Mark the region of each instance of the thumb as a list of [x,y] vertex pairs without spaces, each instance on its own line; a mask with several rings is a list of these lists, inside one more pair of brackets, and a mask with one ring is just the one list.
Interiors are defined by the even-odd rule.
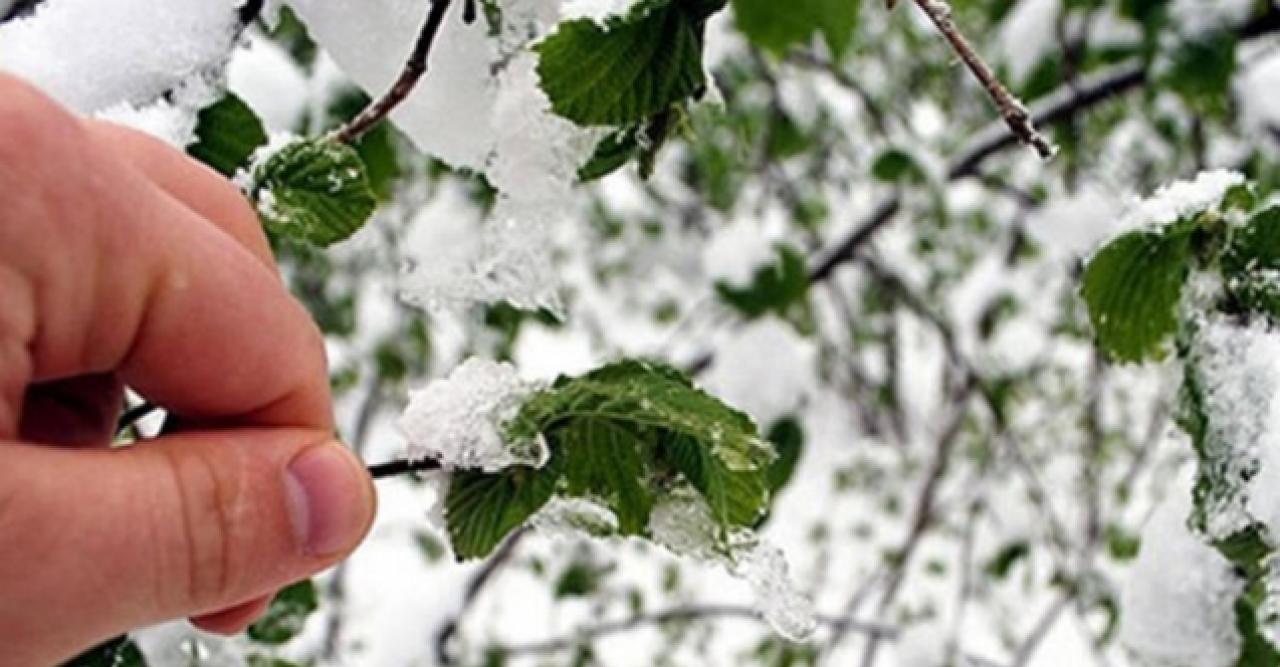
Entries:
[[320,432],[282,429],[242,430],[175,434],[120,450],[82,450],[5,443],[0,478],[0,643],[17,664],[51,664],[108,637],[140,626],[179,617],[203,615],[247,603],[337,562],[361,540],[373,519],[374,495],[370,479],[355,456]]

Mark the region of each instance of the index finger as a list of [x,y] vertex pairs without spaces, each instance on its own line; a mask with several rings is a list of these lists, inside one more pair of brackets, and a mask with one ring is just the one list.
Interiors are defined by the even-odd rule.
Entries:
[[15,434],[24,388],[30,383],[111,371],[152,401],[191,418],[269,425],[333,428],[322,340],[306,311],[284,290],[274,271],[228,233],[175,199],[100,142],[93,141],[81,124],[39,92],[13,79],[0,76],[0,190],[7,204],[0,211],[0,365],[0,434]]

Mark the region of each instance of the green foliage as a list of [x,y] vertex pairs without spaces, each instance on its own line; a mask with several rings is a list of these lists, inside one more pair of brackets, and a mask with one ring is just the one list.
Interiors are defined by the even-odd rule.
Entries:
[[326,138],[296,141],[283,147],[265,160],[253,170],[250,194],[257,203],[259,214],[269,231],[295,241],[325,247],[346,239],[365,224],[376,207],[376,199],[370,187],[363,162],[352,148]]
[[1245,225],[1234,234],[1222,257],[1222,268],[1233,295],[1247,310],[1269,314],[1273,320],[1280,321],[1280,283],[1275,272],[1280,271],[1280,207],[1271,207],[1260,212],[1250,218]]
[[195,132],[197,141],[187,149],[190,155],[226,176],[234,176],[238,169],[246,165],[255,150],[267,143],[268,137],[261,121],[242,99],[232,93],[227,93],[220,101],[202,110],[199,114]]
[[702,59],[701,25],[680,3],[663,4],[648,10],[644,4],[625,18],[611,20],[606,28],[588,19],[565,22],[537,47],[540,57],[538,69],[542,84],[556,113],[583,126],[622,126],[641,123],[677,103],[700,94],[705,87]]
[[686,376],[666,366],[630,360],[611,364],[579,377],[561,377],[549,388],[529,397],[515,418],[506,425],[505,439],[513,443],[543,437],[551,449],[551,459],[543,469],[516,467],[493,474],[471,471],[455,472],[446,503],[446,517],[456,556],[462,559],[486,556],[503,538],[542,508],[553,495],[584,498],[602,504],[616,514],[619,534],[645,536],[655,497],[681,477],[704,497],[722,531],[754,525],[768,504],[767,476],[775,455],[749,418],[693,386]]
[[733,0],[732,4],[738,28],[759,48],[781,55],[794,46],[803,45],[820,33],[833,53],[838,59],[848,51],[857,24],[861,5],[861,0],[792,0],[786,3],[775,0]]
[[805,441],[804,429],[795,417],[784,417],[773,424],[768,433],[767,439],[773,444],[777,457],[768,469],[767,482],[771,494],[776,493],[786,486],[793,476],[804,449]]
[[1084,272],[1082,291],[1100,347],[1113,359],[1123,362],[1135,362],[1162,358],[1166,353],[1167,343],[1178,328],[1178,306],[1189,270],[1191,225],[1177,224],[1160,231],[1132,231],[1113,240],[1090,260]]
[[281,590],[272,601],[265,615],[248,629],[247,633],[250,638],[259,643],[271,645],[281,645],[295,637],[303,628],[307,619],[318,606],[318,594],[313,582],[308,579],[291,585]]
[[136,644],[128,635],[121,635],[93,647],[63,664],[62,667],[145,667],[147,662]]
[[724,282],[717,283],[716,289],[723,300],[749,318],[756,318],[772,312],[785,317],[794,306],[802,302],[808,293],[809,285],[808,269],[805,257],[797,251],[787,246],[778,246],[776,250],[778,258],[777,262],[758,268],[751,283],[745,287],[736,287]]
[[445,519],[455,555],[459,560],[479,558],[490,554],[508,534],[520,526],[547,503],[554,493],[561,474],[560,458],[553,457],[546,467],[539,469],[522,466],[516,466],[495,474],[472,471],[458,471],[453,474],[445,503]]
[[1223,31],[1205,37],[1184,41],[1172,48],[1170,55],[1170,67],[1164,77],[1164,84],[1180,95],[1191,108],[1201,114],[1224,116],[1228,113],[1231,105],[1229,91],[1236,65],[1236,38],[1234,33]]
[[924,182],[926,178],[924,171],[910,154],[898,149],[890,149],[881,153],[876,159],[872,166],[872,175],[879,180],[891,183],[899,183],[916,184]]

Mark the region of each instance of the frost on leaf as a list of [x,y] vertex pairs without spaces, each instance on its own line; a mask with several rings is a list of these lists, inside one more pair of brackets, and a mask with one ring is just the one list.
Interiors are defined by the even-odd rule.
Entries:
[[326,138],[288,141],[281,146],[277,140],[256,152],[248,172],[248,193],[256,203],[259,215],[268,230],[297,242],[325,247],[348,238],[367,222],[378,204],[370,187],[364,164],[353,148]]
[[659,500],[650,519],[649,532],[652,540],[677,555],[723,566],[730,574],[744,581],[751,587],[757,611],[782,636],[797,641],[807,638],[816,629],[816,616],[810,599],[799,590],[789,576],[787,562],[781,550],[761,538],[750,530],[737,530],[727,541],[720,536],[717,525],[705,500],[689,487],[675,488]]
[[533,386],[521,379],[512,364],[472,358],[463,362],[445,378],[432,381],[425,388],[410,392],[410,401],[397,424],[409,443],[409,457],[413,459],[432,458],[449,468],[462,468],[496,472],[515,465],[542,467],[549,456],[545,442],[536,435],[510,443],[504,436],[503,425],[516,416]]

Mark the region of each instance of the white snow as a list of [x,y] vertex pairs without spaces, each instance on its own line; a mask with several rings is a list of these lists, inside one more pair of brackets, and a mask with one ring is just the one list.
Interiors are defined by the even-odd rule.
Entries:
[[[505,301],[516,307],[534,310],[543,307],[556,314],[562,311],[549,228],[558,222],[561,213],[556,205],[518,202],[501,196],[489,219],[481,223],[470,222],[449,209],[430,207],[422,212],[423,222],[414,221],[430,240],[410,243],[406,251],[409,262],[401,278],[402,297],[409,303],[426,308],[461,306],[474,302],[488,303]],[[440,220],[439,215],[448,216],[448,220]],[[435,228],[432,221],[442,222]]]
[[189,109],[185,109],[165,100],[139,107],[127,102],[110,107],[94,114],[95,118],[126,126],[146,133],[162,140],[176,147],[184,147],[195,142],[196,117]]
[[541,510],[530,519],[530,525],[543,535],[556,539],[576,539],[583,535],[603,537],[617,533],[619,526],[618,517],[609,509],[600,503],[583,498],[557,496],[552,498]]
[[1238,484],[1220,484],[1213,487],[1206,501],[1206,530],[1211,538],[1226,538],[1257,520],[1263,521],[1275,535],[1280,535],[1280,473],[1277,447],[1280,442],[1280,422],[1276,418],[1278,391],[1280,387],[1280,337],[1261,322],[1245,327],[1228,322],[1218,316],[1203,321],[1195,343],[1193,362],[1200,373],[1209,428],[1204,445],[1209,466],[1224,480],[1241,480]]
[[1253,0],[1174,0],[1170,6],[1169,11],[1173,24],[1181,34],[1190,37],[1200,37],[1216,31],[1243,25],[1249,19],[1258,3]]
[[1183,217],[1200,213],[1220,204],[1229,189],[1245,182],[1245,177],[1238,172],[1222,169],[1201,172],[1194,179],[1175,181],[1159,188],[1152,196],[1133,202],[1124,215],[1120,227],[1121,232],[1133,229],[1148,228],[1172,223]]
[[40,5],[34,15],[0,25],[0,69],[29,80],[69,108],[87,114],[124,104],[145,106],[192,78],[217,79],[233,44],[238,25],[235,0],[51,0]]
[[587,18],[602,24],[611,17],[624,16],[634,8],[641,0],[564,0],[561,10],[562,17],[567,20]]
[[1226,667],[1234,663],[1240,648],[1233,607],[1244,586],[1227,560],[1188,529],[1191,495],[1189,476],[1184,475],[1183,483],[1175,486],[1148,521],[1142,533],[1140,552],[1126,582],[1121,601],[1121,642],[1149,664],[1156,667]]
[[409,444],[409,457],[413,459],[433,458],[447,468],[469,468],[493,472],[515,465],[542,467],[550,456],[547,445],[541,437],[529,442],[507,442],[503,435],[503,425],[517,415],[524,400],[535,388],[520,378],[516,369],[510,364],[470,358],[456,368],[445,378],[432,381],[425,388],[411,391],[409,403],[398,422],[399,427]]
[[816,383],[813,372],[817,351],[812,342],[799,335],[790,325],[773,316],[767,316],[745,325],[717,348],[715,362],[702,381],[707,389],[727,402],[750,415],[765,429],[780,418],[795,412],[815,389]]
[[263,122],[269,133],[297,131],[308,101],[309,89],[307,78],[298,66],[280,46],[255,31],[234,54],[227,67],[227,86],[230,91],[240,96]]
[[714,282],[723,282],[733,287],[746,287],[750,285],[758,269],[771,263],[776,259],[775,241],[760,222],[748,219],[741,219],[716,229],[703,248],[703,265],[708,278]]
[[749,585],[754,596],[756,609],[777,633],[793,641],[803,641],[816,629],[817,622],[812,602],[790,579],[787,562],[783,552],[751,531],[742,531],[729,536],[726,544],[705,500],[690,487],[682,485],[659,497],[652,510],[648,530],[653,540],[676,555],[721,565],[731,574]]

